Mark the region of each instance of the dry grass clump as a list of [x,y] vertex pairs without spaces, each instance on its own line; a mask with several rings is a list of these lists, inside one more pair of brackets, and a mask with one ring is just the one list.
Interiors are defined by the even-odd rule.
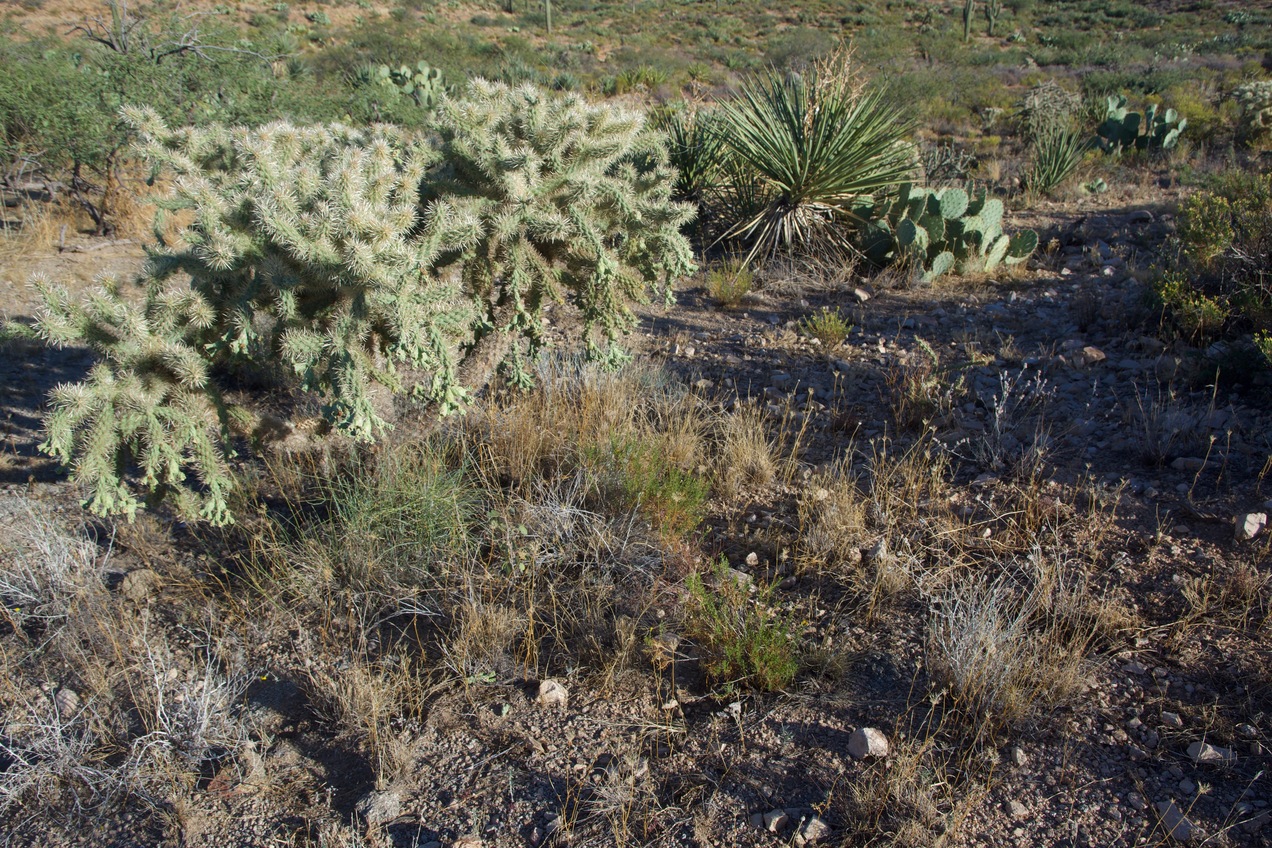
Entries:
[[201,773],[218,764],[231,765],[250,750],[251,740],[240,703],[247,681],[246,670],[223,654],[236,640],[210,617],[200,623],[192,622],[182,640],[152,624],[144,610],[134,610],[109,594],[102,578],[103,557],[95,545],[58,527],[50,513],[27,501],[18,515],[3,562],[3,598],[18,649],[3,653],[5,687],[0,688],[7,721],[0,737],[0,759],[8,764],[0,774],[0,814],[19,806],[35,820],[77,820],[129,798],[160,805],[190,790]]
[[720,442],[717,455],[716,485],[720,493],[726,497],[732,497],[749,488],[763,487],[773,482],[779,471],[779,441],[770,433],[770,425],[764,410],[754,405],[739,403],[733,412],[721,416],[717,422]]
[[928,631],[928,665],[937,685],[943,685],[955,709],[974,723],[979,733],[1013,726],[1042,706],[1056,705],[1083,689],[1087,655],[1099,636],[1091,591],[1080,569],[1039,548],[1019,566],[1019,570],[993,579],[971,578],[951,586],[935,599]]

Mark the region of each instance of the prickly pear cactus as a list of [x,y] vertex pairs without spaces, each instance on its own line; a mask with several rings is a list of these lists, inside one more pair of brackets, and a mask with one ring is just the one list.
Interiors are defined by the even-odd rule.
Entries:
[[418,61],[415,66],[402,65],[396,68],[381,64],[361,66],[354,74],[355,81],[358,85],[369,86],[382,86],[387,89],[392,89],[404,96],[410,97],[417,105],[430,111],[434,110],[447,91],[440,70],[430,67],[425,61]]
[[1096,129],[1106,152],[1117,154],[1129,149],[1144,151],[1168,150],[1175,147],[1182,132],[1187,127],[1187,120],[1180,117],[1174,108],[1159,112],[1157,104],[1150,105],[1144,114],[1127,110],[1127,99],[1122,96],[1110,96],[1107,100],[1105,121]]
[[1265,137],[1272,132],[1272,80],[1260,80],[1243,84],[1232,91],[1232,97],[1241,107],[1241,135],[1248,141],[1261,137]]
[[874,263],[885,264],[901,261],[914,263],[925,283],[954,270],[962,274],[991,272],[999,267],[1023,263],[1038,245],[1037,234],[1027,229],[1010,238],[1002,230],[1004,207],[999,199],[990,197],[983,189],[974,196],[959,188],[937,190],[906,185],[902,187],[897,197],[876,206],[863,235],[862,250]]

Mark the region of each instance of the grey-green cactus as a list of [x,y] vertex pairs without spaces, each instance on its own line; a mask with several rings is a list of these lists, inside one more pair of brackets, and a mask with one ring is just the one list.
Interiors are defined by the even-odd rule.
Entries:
[[1022,231],[1013,237],[1005,235],[1002,228],[1004,209],[1001,200],[989,197],[983,189],[973,197],[960,188],[935,189],[904,185],[896,197],[875,207],[870,225],[864,229],[863,252],[878,264],[902,261],[914,262],[922,280],[928,282],[948,272],[971,273],[991,272],[1003,265],[1015,265],[1025,261],[1037,246],[1037,235],[1031,230]]
[[1127,110],[1127,99],[1122,96],[1111,96],[1107,99],[1105,120],[1096,130],[1106,152],[1117,154],[1129,149],[1144,151],[1168,150],[1175,147],[1182,132],[1187,127],[1187,120],[1180,117],[1174,109],[1159,111],[1156,104],[1149,105],[1144,114]]
[[1247,142],[1272,132],[1272,80],[1259,80],[1246,83],[1233,89],[1232,96],[1241,108],[1241,137]]
[[382,86],[387,89],[392,89],[404,96],[410,97],[416,104],[427,110],[432,111],[436,108],[447,91],[440,70],[430,67],[427,62],[420,61],[414,66],[402,65],[397,68],[382,64],[361,66],[354,74],[355,84],[366,86]]

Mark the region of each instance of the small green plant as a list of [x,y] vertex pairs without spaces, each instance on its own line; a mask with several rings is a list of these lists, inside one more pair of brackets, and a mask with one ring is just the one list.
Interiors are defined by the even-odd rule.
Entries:
[[799,666],[790,622],[771,607],[773,599],[771,589],[759,589],[753,598],[743,581],[728,570],[727,562],[721,560],[713,568],[708,582],[698,573],[691,574],[686,582],[690,607],[686,624],[688,632],[703,652],[703,668],[712,685],[723,692],[732,693],[740,689],[778,691],[788,686],[798,672]]
[[838,310],[824,307],[822,309],[802,319],[799,324],[800,331],[806,335],[819,341],[825,349],[834,349],[843,343],[851,329],[851,325]]
[[984,188],[973,198],[960,188],[932,189],[903,184],[897,198],[876,205],[868,214],[871,222],[862,235],[862,251],[879,266],[896,262],[914,264],[924,283],[953,271],[963,274],[990,273],[1002,265],[1012,266],[1024,262],[1037,246],[1037,234],[1030,229],[1007,237],[1002,228],[1004,208],[1001,200],[989,197]]
[[1115,155],[1131,149],[1144,152],[1162,151],[1174,148],[1187,124],[1187,119],[1181,118],[1173,108],[1159,113],[1157,104],[1150,104],[1143,115],[1127,109],[1127,99],[1122,96],[1111,96],[1107,98],[1105,120],[1097,129],[1097,135],[1101,138],[1105,151]]
[[667,539],[680,539],[695,529],[704,517],[709,485],[700,477],[675,465],[658,439],[627,434],[613,437],[607,444],[584,449],[583,461],[596,477],[603,498],[614,508],[622,512],[639,512],[661,536]]
[[706,285],[708,293],[718,306],[728,309],[736,308],[754,290],[754,273],[751,267],[739,259],[732,259],[707,272]]

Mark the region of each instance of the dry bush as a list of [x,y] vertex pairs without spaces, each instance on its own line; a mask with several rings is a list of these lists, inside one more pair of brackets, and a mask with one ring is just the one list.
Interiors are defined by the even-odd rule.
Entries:
[[767,486],[778,476],[780,462],[778,440],[772,435],[765,412],[756,405],[739,403],[733,412],[721,415],[715,426],[719,433],[719,446],[716,461],[716,485],[720,493],[726,497],[735,497],[746,489]]
[[1013,726],[1042,706],[1053,706],[1083,689],[1087,656],[1099,634],[1093,612],[1097,606],[1082,570],[1039,548],[1020,565],[1020,574],[1008,573],[991,580],[973,578],[952,586],[935,600],[928,630],[928,666],[936,684],[945,686],[955,709],[976,727],[978,734]]
[[860,561],[860,548],[868,539],[868,523],[869,501],[843,462],[827,478],[813,482],[800,502],[800,526],[805,529],[800,539],[806,547],[806,554],[815,561],[829,565],[844,564],[852,565]]

